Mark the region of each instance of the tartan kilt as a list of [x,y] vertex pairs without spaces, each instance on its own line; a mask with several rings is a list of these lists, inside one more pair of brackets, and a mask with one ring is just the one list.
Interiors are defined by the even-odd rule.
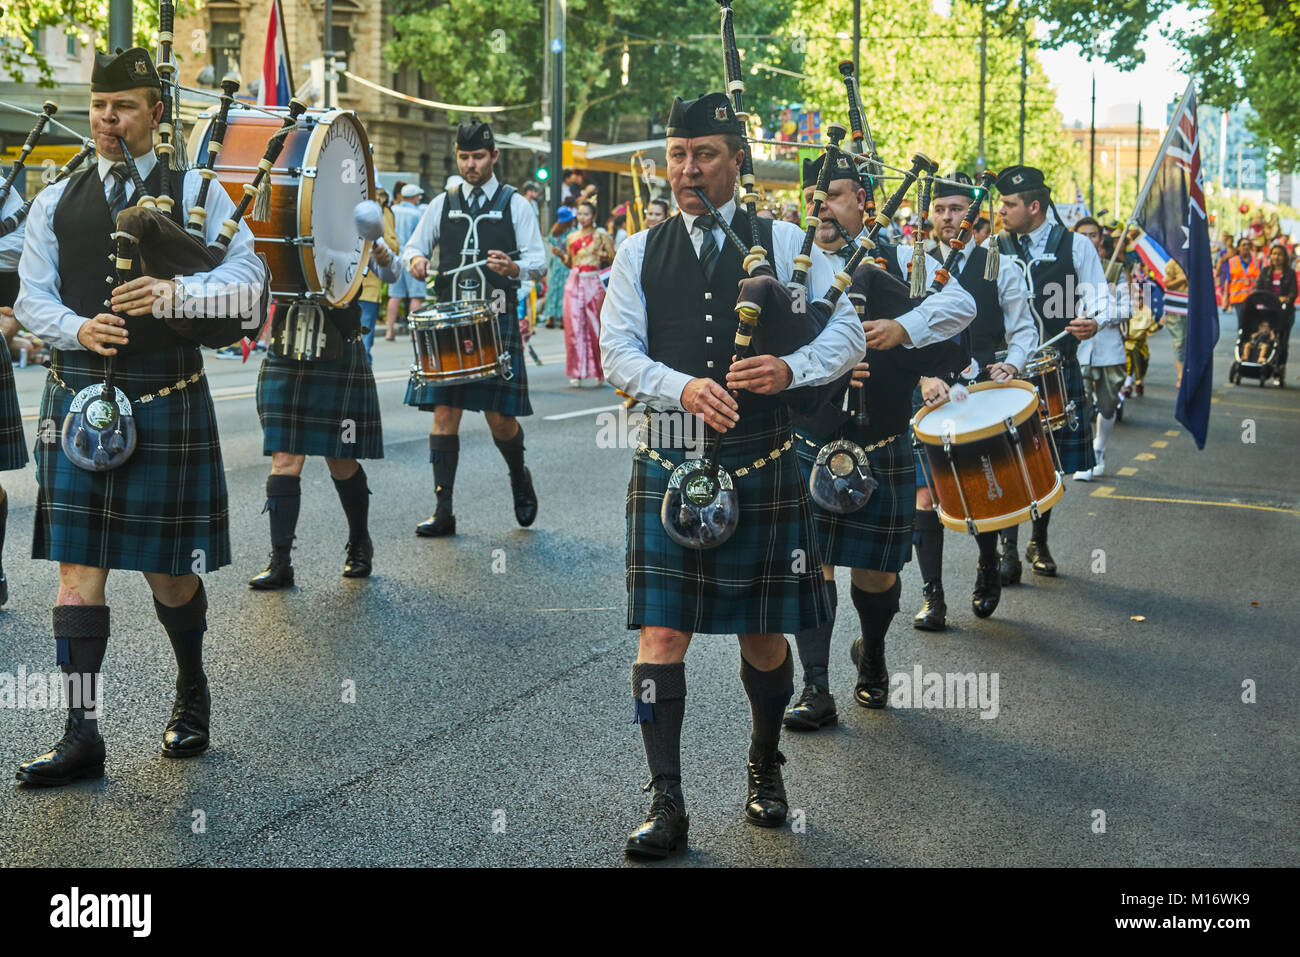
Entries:
[[525,351],[515,310],[511,308],[497,317],[503,351],[509,352],[512,377],[508,380],[499,375],[461,385],[419,385],[414,378],[409,379],[404,403],[431,413],[437,405],[444,405],[471,411],[492,411],[505,415],[520,417],[533,414],[528,392]]
[[207,378],[144,404],[135,399],[171,385],[203,368],[198,346],[180,345],[146,353],[115,358],[115,382],[132,402],[139,440],[133,456],[117,469],[96,473],[76,467],[65,457],[58,435],[75,393],[85,387],[103,381],[104,358],[86,351],[54,350],[51,370],[66,382],[68,390],[47,379],[39,415],[43,426],[35,447],[38,488],[32,557],[109,569],[127,569],[176,575],[192,573],[200,556],[206,573],[231,563],[227,489],[213,404]]
[[1062,474],[1068,476],[1075,472],[1091,469],[1096,464],[1093,446],[1093,421],[1095,414],[1082,374],[1080,365],[1075,356],[1062,355],[1062,366],[1068,403],[1073,401],[1078,414],[1078,427],[1073,431],[1066,425],[1052,432],[1059,457]]
[[268,355],[261,365],[257,387],[257,407],[264,434],[264,456],[277,452],[345,459],[375,459],[383,457],[382,423],[378,396],[372,369],[366,358],[364,341],[358,339],[345,345],[345,354],[336,360],[301,361]]
[[6,348],[0,359],[0,471],[16,470],[26,466],[28,459],[20,407],[17,395],[11,356]]
[[[909,427],[907,438],[910,442],[914,461],[914,478],[915,488],[928,488],[927,472],[928,464],[923,447],[916,438],[914,431]],[[912,394],[912,418],[925,405],[921,390],[919,382]]]
[[[910,434],[905,432],[886,445],[866,452],[872,476],[879,483],[866,504],[855,512],[844,514],[828,512],[811,501],[817,540],[823,564],[885,572],[898,572],[910,560],[915,502],[914,464],[909,446]],[[805,480],[809,481],[818,450],[827,440],[819,440],[796,429],[796,449]],[[836,431],[832,439],[845,437],[857,441],[853,424],[847,424]]]
[[[628,627],[659,626],[707,634],[792,633],[819,625],[832,617],[828,592],[823,581],[807,488],[793,448],[735,481],[741,512],[735,535],[723,545],[707,550],[686,549],[673,542],[662,526],[659,512],[671,473],[641,450],[635,453],[627,497],[626,582],[629,597]],[[730,472],[748,465],[793,438],[787,409],[751,416],[729,434],[721,462]],[[677,465],[686,458],[682,450],[664,450],[658,454]]]

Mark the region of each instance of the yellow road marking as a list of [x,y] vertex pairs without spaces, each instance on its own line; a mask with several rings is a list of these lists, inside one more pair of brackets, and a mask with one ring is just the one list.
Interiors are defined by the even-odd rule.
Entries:
[[1118,476],[1125,477],[1131,476],[1137,473],[1138,469],[1134,467],[1124,467],[1118,470]]
[[1177,430],[1167,430],[1164,434],[1169,437],[1176,437],[1180,435],[1180,432]]
[[1300,515],[1300,510],[1254,504],[1171,498],[1121,495],[1114,494],[1114,486],[1101,486],[1091,492],[1091,497],[1100,497],[1120,500],[1161,503],[1212,506],[1276,512],[1287,514]]
[[1151,443],[1151,448],[1164,448],[1168,447],[1168,442],[1163,440],[1156,440]]
[[1300,409],[1288,407],[1233,402],[1229,403],[1225,402],[1220,404],[1236,408],[1255,409],[1279,412],[1295,415],[1300,415]]
[[1151,453],[1144,452],[1135,456],[1135,460],[1142,461],[1156,460],[1157,456]]

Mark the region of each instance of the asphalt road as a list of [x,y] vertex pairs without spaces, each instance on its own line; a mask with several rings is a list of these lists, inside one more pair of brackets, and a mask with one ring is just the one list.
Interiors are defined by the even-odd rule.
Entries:
[[[175,667],[142,576],[118,571],[109,581],[114,633],[106,662],[108,777],[53,791],[0,786],[0,862],[13,865],[623,865],[622,839],[644,817],[646,769],[628,698],[635,634],[625,629],[624,502],[630,451],[598,447],[596,412],[618,403],[610,389],[570,389],[563,374],[561,333],[541,330],[535,342],[547,365],[528,367],[536,415],[526,422],[528,455],[542,506],[533,529],[515,527],[505,468],[479,416],[466,416],[456,503],[459,538],[417,540],[412,528],[433,510],[426,415],[401,405],[409,347],[400,341],[375,347],[387,458],[369,464],[376,574],[364,582],[339,578],[347,526],[322,461],[307,464],[296,560],[298,587],[285,593],[250,593],[245,580],[263,568],[270,545],[262,507],[267,470],[254,403],[255,363],[209,360],[231,493],[234,564],[206,578],[211,607],[206,659],[214,691],[213,750],[198,760],[170,762],[158,754]],[[683,750],[692,847],[675,865],[1293,865],[1300,861],[1300,827],[1293,812],[1299,762],[1296,568],[1300,568],[1299,394],[1251,385],[1217,388],[1210,440],[1201,453],[1173,419],[1172,365],[1167,337],[1156,337],[1147,395],[1131,402],[1111,441],[1105,480],[1070,485],[1050,529],[1060,576],[1008,589],[994,618],[977,622],[964,599],[974,575],[975,545],[950,533],[945,554],[951,629],[930,635],[909,627],[921,590],[914,562],[904,572],[903,610],[888,636],[889,670],[998,675],[998,715],[986,720],[977,708],[862,710],[852,703],[848,649],[858,625],[843,614],[835,629],[831,679],[842,709],[839,727],[783,740],[794,827],[767,832],[742,820],[748,719],[734,638],[700,635],[688,655],[688,705]],[[33,467],[1,477],[11,499],[6,561],[11,599],[0,615],[0,672],[53,670],[50,613],[58,585],[55,566],[28,559],[35,490]],[[62,733],[61,711],[0,707],[0,774],[45,749]],[[30,440],[44,374],[16,369]],[[1218,381],[1225,381],[1231,328],[1218,348]]]

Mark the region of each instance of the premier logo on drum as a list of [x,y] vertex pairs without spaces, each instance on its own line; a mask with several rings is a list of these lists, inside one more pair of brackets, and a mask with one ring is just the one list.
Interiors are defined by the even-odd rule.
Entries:
[[1003,494],[1001,487],[998,483],[993,465],[989,456],[982,454],[981,459],[982,470],[987,483],[987,497],[991,500],[1001,498]]
[[911,673],[899,672],[892,675],[889,705],[894,708],[960,710],[979,709],[981,719],[996,719],[1000,712],[999,693],[1000,673],[951,673],[923,672],[922,665],[916,664]]

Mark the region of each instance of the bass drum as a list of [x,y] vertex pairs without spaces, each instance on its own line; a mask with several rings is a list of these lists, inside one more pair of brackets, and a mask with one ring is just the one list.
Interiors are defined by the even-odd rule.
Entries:
[[[357,232],[352,212],[357,203],[374,197],[374,168],[369,139],[354,112],[308,110],[290,134],[271,172],[270,219],[260,222],[245,218],[255,238],[255,251],[265,254],[271,270],[271,294],[278,299],[315,297],[339,308],[350,302],[360,288],[371,247]],[[252,182],[271,136],[282,127],[282,120],[264,112],[240,108],[238,103],[230,109],[228,127],[214,165],[215,176],[236,204],[243,198],[243,186]],[[191,157],[205,157],[215,110],[200,114],[188,142]],[[286,116],[288,108],[268,108]]]

